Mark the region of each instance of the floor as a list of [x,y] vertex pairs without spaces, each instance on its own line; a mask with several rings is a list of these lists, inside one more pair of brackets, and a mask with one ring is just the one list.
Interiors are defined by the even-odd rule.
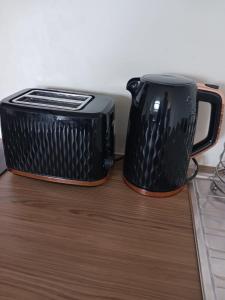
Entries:
[[57,300],[61,299],[80,300],[98,299],[111,300],[143,300],[147,299],[174,300],[198,300],[202,299],[192,225],[190,206],[187,189],[174,197],[166,199],[153,199],[136,194],[125,185],[121,178],[121,162],[118,162],[112,172],[110,180],[104,186],[93,188],[86,188],[49,183],[17,176],[6,172],[0,178],[0,299],[9,300]]

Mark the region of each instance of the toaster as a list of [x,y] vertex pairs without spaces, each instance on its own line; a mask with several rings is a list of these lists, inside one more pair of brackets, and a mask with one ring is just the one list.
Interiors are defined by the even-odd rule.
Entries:
[[2,100],[1,105],[1,118],[2,136],[6,163],[8,170],[15,174],[48,181],[86,186],[95,186],[105,183],[110,169],[113,165],[114,151],[114,102],[111,97],[104,95],[84,94],[63,90],[41,89],[25,89]]

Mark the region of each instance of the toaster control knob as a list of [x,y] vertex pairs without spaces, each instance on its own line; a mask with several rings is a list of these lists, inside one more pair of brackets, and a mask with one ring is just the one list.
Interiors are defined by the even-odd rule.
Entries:
[[114,162],[112,158],[108,158],[104,160],[104,166],[106,170],[108,170],[113,166]]

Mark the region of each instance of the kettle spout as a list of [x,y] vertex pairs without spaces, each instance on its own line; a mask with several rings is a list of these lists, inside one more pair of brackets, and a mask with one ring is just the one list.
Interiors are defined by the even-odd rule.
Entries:
[[138,90],[140,83],[140,77],[137,77],[130,79],[127,83],[126,89],[133,95],[131,96],[135,96]]

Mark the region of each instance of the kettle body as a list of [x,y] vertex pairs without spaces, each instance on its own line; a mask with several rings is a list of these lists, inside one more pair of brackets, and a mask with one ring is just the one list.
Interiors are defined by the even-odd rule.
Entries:
[[[219,131],[223,105],[223,93],[215,86],[209,86],[197,84],[194,80],[182,76],[174,75],[146,75],[140,78],[133,78],[128,81],[127,88],[132,93],[132,103],[130,111],[126,143],[124,166],[123,172],[125,182],[134,190],[144,195],[159,197],[165,197],[173,195],[180,191],[185,185],[187,178],[187,174],[190,158],[208,148],[216,142]],[[198,103],[201,101],[208,102],[211,106],[211,111],[208,135],[201,141],[193,146],[198,110]]]

